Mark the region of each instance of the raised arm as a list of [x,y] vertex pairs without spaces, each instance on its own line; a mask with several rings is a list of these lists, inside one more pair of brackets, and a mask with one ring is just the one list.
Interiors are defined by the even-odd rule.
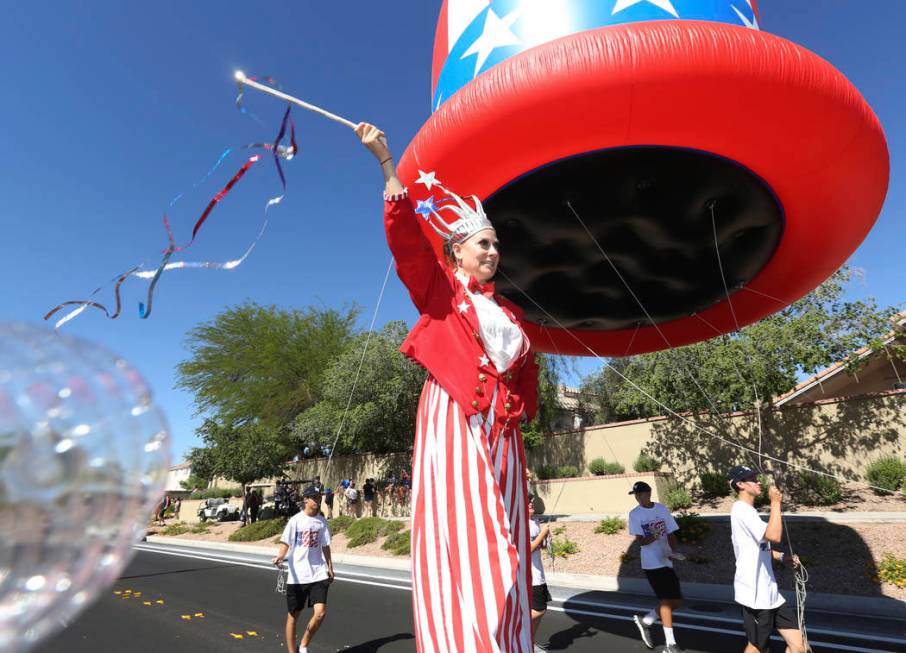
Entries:
[[442,271],[441,266],[421,228],[405,189],[397,176],[395,164],[384,133],[372,124],[360,123],[355,130],[362,143],[379,161],[385,183],[385,227],[388,243],[396,261],[397,274],[406,286],[417,309],[426,313],[427,301],[438,283],[444,283],[446,278]]
[[395,165],[385,134],[375,126],[368,123],[359,123],[355,130],[355,132],[367,149],[377,158],[380,163],[385,182],[385,193],[389,196],[399,195],[405,190],[397,176]]

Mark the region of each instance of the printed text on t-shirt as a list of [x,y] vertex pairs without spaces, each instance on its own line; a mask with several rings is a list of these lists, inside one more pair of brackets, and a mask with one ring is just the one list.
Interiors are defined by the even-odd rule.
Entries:
[[296,533],[296,546],[309,547],[309,548],[318,546],[319,540],[319,531],[315,530],[309,531],[301,531]]

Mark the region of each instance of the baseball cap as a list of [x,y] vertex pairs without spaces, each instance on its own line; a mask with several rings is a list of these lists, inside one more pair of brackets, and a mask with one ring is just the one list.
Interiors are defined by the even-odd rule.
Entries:
[[745,465],[737,465],[730,469],[727,474],[727,478],[733,488],[736,489],[736,483],[744,481],[753,481],[757,480],[757,474],[755,470]]
[[316,487],[314,485],[310,485],[303,490],[302,496],[305,498],[312,498],[317,497],[321,495],[321,491]]
[[638,481],[633,484],[631,491],[628,493],[629,495],[646,492],[651,492],[652,489],[650,485],[642,481]]

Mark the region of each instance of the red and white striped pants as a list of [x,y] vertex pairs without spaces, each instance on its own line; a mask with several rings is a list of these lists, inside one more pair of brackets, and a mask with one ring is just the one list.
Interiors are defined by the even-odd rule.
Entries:
[[431,376],[423,388],[418,412],[412,474],[412,579],[415,634],[419,653],[532,653],[529,566],[530,561],[524,448],[518,428],[492,436],[493,414],[468,417]]

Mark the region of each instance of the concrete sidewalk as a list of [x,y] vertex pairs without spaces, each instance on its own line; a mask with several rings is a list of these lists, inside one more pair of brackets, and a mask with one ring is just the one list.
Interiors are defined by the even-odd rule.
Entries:
[[[810,611],[830,612],[869,617],[880,617],[906,620],[906,601],[885,597],[868,597],[822,593],[808,593],[807,604]],[[549,587],[590,592],[613,592],[644,596],[654,596],[646,579],[634,578],[548,572],[546,576]],[[159,536],[147,536],[146,541],[152,544],[162,544],[216,552],[242,553],[259,556],[273,557],[276,553],[276,545],[266,546],[181,539]],[[682,586],[684,597],[688,600],[733,603],[733,585],[722,585],[684,582]],[[410,561],[406,559],[336,554],[332,557],[336,564],[366,567],[409,573]],[[796,598],[791,592],[783,592],[788,602],[795,604]]]

